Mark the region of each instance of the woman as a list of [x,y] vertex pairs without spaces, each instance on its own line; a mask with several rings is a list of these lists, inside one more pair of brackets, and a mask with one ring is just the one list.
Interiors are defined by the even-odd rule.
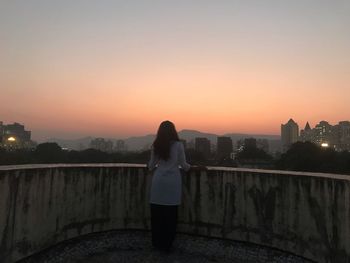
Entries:
[[148,166],[150,170],[155,170],[152,180],[150,200],[151,212],[152,243],[155,248],[169,252],[175,237],[177,220],[177,209],[181,202],[182,187],[180,167],[187,172],[191,167],[186,161],[183,143],[179,139],[177,132],[173,123],[169,121],[165,121],[160,124],[155,141],[154,141],[150,160]]

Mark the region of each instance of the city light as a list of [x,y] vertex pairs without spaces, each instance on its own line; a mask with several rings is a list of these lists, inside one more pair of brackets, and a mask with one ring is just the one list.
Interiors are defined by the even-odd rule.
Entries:
[[14,137],[9,137],[7,140],[11,142],[17,141],[16,140],[16,138]]
[[321,146],[322,147],[326,148],[330,146],[329,145],[328,143],[322,143]]

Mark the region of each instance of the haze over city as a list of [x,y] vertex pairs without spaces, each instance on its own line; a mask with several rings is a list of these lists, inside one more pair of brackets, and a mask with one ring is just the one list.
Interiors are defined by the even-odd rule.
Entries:
[[341,120],[349,120],[350,74],[350,33],[350,2],[345,0],[329,1],[322,0],[298,1],[199,1],[139,1],[23,1],[14,0],[0,2],[0,88],[0,119],[8,123],[16,121],[24,124],[33,131],[33,139],[40,140],[51,137],[74,138],[85,136],[122,137],[154,133],[162,120],[171,119],[179,129],[193,129],[220,134],[232,132],[256,134],[280,134],[280,124],[292,117],[303,127],[308,120],[313,125],[324,119],[334,124]]

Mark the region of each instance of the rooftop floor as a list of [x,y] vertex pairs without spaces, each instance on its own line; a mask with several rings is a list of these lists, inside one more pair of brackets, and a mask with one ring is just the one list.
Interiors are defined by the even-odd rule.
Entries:
[[152,248],[150,232],[140,231],[130,231],[120,230],[86,235],[84,237],[66,241],[31,257],[21,261],[21,263],[39,263],[43,262],[52,263],[60,262],[79,263],[93,263],[101,262],[105,263],[118,262],[147,262],[162,263],[199,262],[203,263],[212,262],[235,262],[254,263],[260,262],[289,263],[308,263],[309,261],[299,257],[281,251],[247,243],[193,236],[182,234],[177,234],[174,244],[172,252],[168,253],[157,251]]

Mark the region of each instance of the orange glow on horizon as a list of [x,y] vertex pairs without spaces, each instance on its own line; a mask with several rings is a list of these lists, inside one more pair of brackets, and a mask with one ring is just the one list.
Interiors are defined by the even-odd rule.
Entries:
[[[36,98],[37,104],[19,97],[17,108],[7,105],[14,112],[25,112],[25,115],[14,119],[16,114],[5,114],[5,120],[22,122],[33,131],[35,137],[35,130],[46,126],[51,130],[96,136],[123,137],[155,133],[161,120],[169,119],[173,121],[179,129],[191,129],[220,134],[229,133],[280,134],[280,124],[285,122],[292,116],[302,129],[307,121],[315,124],[324,119],[332,123],[348,119],[346,95],[341,93],[335,97],[331,90],[320,93],[317,88],[329,85],[318,79],[307,82],[309,89],[294,88],[303,84],[296,77],[277,75],[274,68],[269,69],[265,68],[263,72],[245,73],[236,74],[235,71],[211,70],[192,71],[190,75],[184,69],[172,72],[165,69],[145,70],[135,78],[128,74],[116,77],[113,73],[102,72],[93,74],[95,78],[87,79],[79,74],[74,77],[71,73],[59,79],[43,74],[40,79],[33,77],[16,81],[16,86],[22,86],[33,81],[37,86]],[[66,87],[54,95],[44,89],[48,86],[58,89]],[[309,110],[316,107],[317,113]],[[317,100],[312,99],[317,93]]]

